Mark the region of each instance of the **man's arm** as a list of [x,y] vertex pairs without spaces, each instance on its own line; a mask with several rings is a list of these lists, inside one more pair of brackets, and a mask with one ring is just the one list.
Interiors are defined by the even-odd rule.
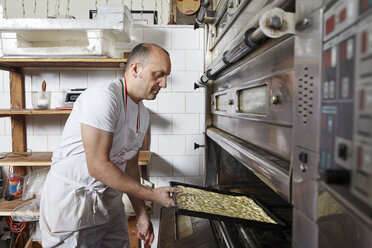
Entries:
[[[138,152],[135,157],[128,161],[126,166],[125,173],[133,179],[138,182],[140,182],[140,175],[138,167],[138,154],[139,156]],[[136,197],[128,196],[136,213],[137,216],[144,214],[146,214],[146,211],[144,201]]]
[[[144,240],[145,247],[150,246],[153,242],[154,238],[153,227],[148,215],[147,216],[145,205],[143,200],[137,198],[132,196],[128,196],[136,213],[138,236],[138,237]],[[139,182],[140,180],[140,175],[138,167],[138,157],[139,153],[137,153],[135,157],[127,162],[125,173],[129,176],[135,180]]]
[[130,196],[133,196],[140,199],[154,201],[164,206],[169,207],[174,205],[173,201],[169,194],[172,190],[167,187],[163,187],[152,189],[145,187],[122,171],[114,164],[110,160],[109,156],[113,138],[113,133],[105,131],[83,124],[81,124],[81,132],[83,144],[86,155],[87,166],[90,175],[110,187],[121,192],[126,193]]

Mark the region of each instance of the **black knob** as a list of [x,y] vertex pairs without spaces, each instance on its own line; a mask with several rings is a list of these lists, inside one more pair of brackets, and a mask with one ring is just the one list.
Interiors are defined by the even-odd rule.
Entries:
[[197,90],[195,89],[200,88],[200,86],[196,83],[194,83],[194,90]]
[[200,29],[200,26],[196,21],[193,26],[194,30],[198,29],[199,27]]
[[195,150],[201,147],[205,147],[205,145],[200,145],[194,142],[194,150]]

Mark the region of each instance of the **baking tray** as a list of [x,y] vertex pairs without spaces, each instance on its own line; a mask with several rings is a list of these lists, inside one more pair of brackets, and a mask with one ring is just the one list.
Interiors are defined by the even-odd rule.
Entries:
[[207,213],[190,210],[178,208],[176,198],[176,194],[172,195],[175,205],[177,215],[178,214],[197,217],[202,218],[213,220],[217,220],[227,222],[232,222],[237,224],[241,224],[251,226],[267,228],[283,228],[286,224],[275,215],[266,207],[260,202],[252,196],[246,194],[242,194],[221,190],[208,188],[189,184],[182,183],[178,182],[170,181],[170,186],[173,187],[178,185],[188,187],[199,189],[226,195],[237,196],[244,196],[250,198],[260,207],[264,210],[266,214],[272,218],[277,224],[271,223],[258,221],[226,216],[223,215]]

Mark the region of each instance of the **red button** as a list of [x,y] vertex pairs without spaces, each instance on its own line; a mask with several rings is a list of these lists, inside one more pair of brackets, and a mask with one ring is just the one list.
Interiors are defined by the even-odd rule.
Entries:
[[363,53],[367,52],[367,48],[368,38],[367,33],[365,30],[362,34],[362,38],[361,42],[362,40],[361,48],[361,52]]
[[324,54],[325,58],[325,68],[327,68],[331,66],[331,49],[328,50],[324,52],[326,53]]
[[333,31],[334,31],[335,27],[335,17],[333,14],[333,16],[329,18],[326,22],[326,35],[327,35]]
[[362,167],[363,163],[363,148],[359,146],[357,148],[357,165],[358,167]]
[[369,7],[369,3],[368,0],[362,0],[361,6],[362,4],[362,9],[363,11],[367,9]]
[[322,115],[322,130],[326,130],[327,128],[327,115]]
[[347,12],[345,7],[339,14],[339,22],[342,23],[346,18],[346,16]]
[[340,46],[341,52],[341,61],[347,60],[346,59],[346,45],[347,41],[345,41],[341,43],[341,48]]

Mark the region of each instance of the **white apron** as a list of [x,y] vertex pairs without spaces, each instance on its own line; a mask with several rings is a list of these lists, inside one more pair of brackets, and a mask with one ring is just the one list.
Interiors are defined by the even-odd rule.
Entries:
[[[90,176],[87,169],[85,153],[82,149],[81,135],[80,138],[81,145],[76,142],[72,142],[74,147],[72,151],[67,152],[68,156],[61,159],[61,154],[65,154],[66,152],[61,149],[53,154],[53,162],[49,173],[44,184],[42,194],[40,205],[40,224],[42,231],[46,231],[52,233],[74,232],[82,229],[107,223],[117,216],[124,208],[122,201],[122,193],[108,187],[101,182]],[[110,152],[110,159],[115,164],[123,171],[125,170],[126,162],[133,157],[141,146],[143,139],[148,127],[149,119],[148,113],[141,101],[137,106],[126,94],[126,88],[124,84],[116,80],[112,82],[109,89],[115,93],[115,97],[121,99],[113,99],[116,101],[112,105],[116,107],[115,111],[119,110],[117,122],[115,124],[113,147]],[[75,129],[80,127],[80,123],[84,123],[84,115],[89,116],[86,112],[81,112],[86,105],[94,110],[94,106],[91,107],[84,103],[85,99],[91,97],[95,98],[98,93],[103,90],[99,89],[85,95],[89,97],[82,97],[77,105],[72,112],[66,124],[67,128]],[[61,147],[67,146],[62,141]],[[121,102],[121,106],[116,106],[118,102]],[[68,132],[64,129],[64,134]],[[87,121],[89,125],[92,122]],[[83,121],[79,121],[82,117]],[[70,131],[73,133],[77,131]]]

